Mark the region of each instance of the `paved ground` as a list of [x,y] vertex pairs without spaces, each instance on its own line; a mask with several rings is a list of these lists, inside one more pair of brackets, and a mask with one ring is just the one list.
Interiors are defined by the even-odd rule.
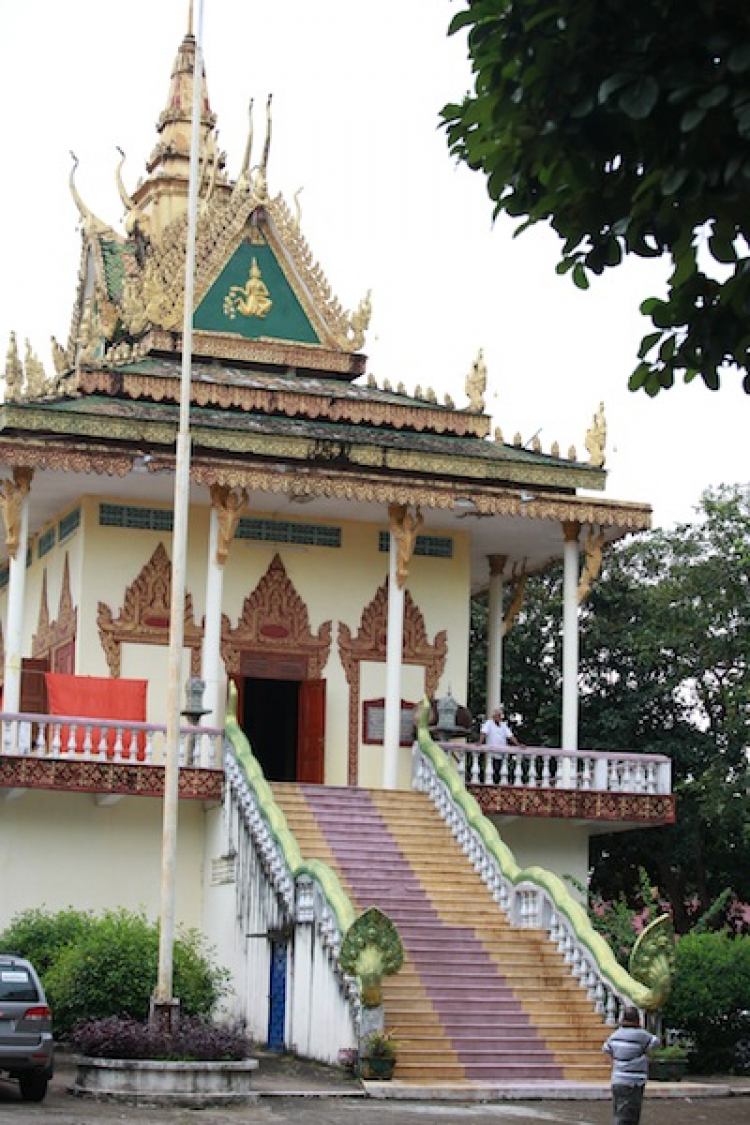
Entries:
[[[131,1125],[286,1125],[302,1121],[307,1125],[488,1125],[492,1122],[504,1125],[610,1125],[610,1103],[606,1100],[518,1100],[494,1102],[443,1100],[439,1097],[412,1099],[366,1097],[359,1081],[337,1070],[286,1058],[262,1057],[256,1080],[258,1100],[243,1108],[198,1110],[124,1105],[73,1097],[68,1091],[74,1076],[74,1068],[63,1058],[45,1101],[38,1105],[22,1102],[14,1084],[0,1082],[0,1125],[42,1125],[114,1125],[119,1122]],[[650,1086],[641,1125],[747,1125],[750,1120],[750,1096],[704,1096],[707,1090],[687,1083],[666,1087],[657,1083]],[[750,1094],[750,1081],[733,1082],[736,1095]],[[389,1086],[388,1094],[398,1095],[398,1084]],[[726,1090],[724,1082],[715,1089]]]

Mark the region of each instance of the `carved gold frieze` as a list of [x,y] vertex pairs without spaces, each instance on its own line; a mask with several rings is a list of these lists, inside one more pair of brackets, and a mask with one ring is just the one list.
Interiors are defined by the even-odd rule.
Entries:
[[[388,578],[364,609],[356,637],[345,623],[339,622],[338,637],[339,654],[349,687],[348,754],[348,785],[358,785],[360,693],[360,667],[362,662],[384,662],[386,658],[388,619]],[[407,588],[404,593],[404,617],[402,659],[404,664],[423,665],[425,670],[425,691],[428,696],[434,696],[447,659],[447,633],[444,629],[436,634],[433,643],[429,642],[422,614]]]
[[229,319],[234,320],[239,317],[264,319],[272,309],[273,303],[268,289],[263,280],[257,259],[252,257],[248,278],[243,286],[232,286],[224,299],[223,306],[224,315]]
[[319,679],[328,660],[330,650],[332,625],[330,620],[322,623],[316,635],[311,631],[307,606],[288,577],[280,556],[276,554],[253,592],[245,599],[240,617],[235,627],[231,629],[227,618],[223,614],[221,648],[227,672],[238,676],[241,670],[241,656],[244,651],[261,649],[266,654],[278,652],[303,656],[307,663],[307,678]]
[[[117,618],[106,603],[98,602],[97,626],[111,676],[119,677],[121,673],[121,647],[125,642],[168,646],[171,608],[172,566],[163,544],[159,544],[149,561],[126,591],[123,605]],[[192,595],[186,591],[184,603],[184,644],[191,649],[191,673],[198,676],[200,669],[200,649],[203,631],[193,620]]]
[[0,464],[14,463],[20,466],[86,473],[107,476],[125,477],[132,470],[133,456],[119,453],[103,452],[88,452],[68,447],[56,447],[46,443],[35,444],[27,437],[17,444],[11,441],[0,441]]
[[[357,377],[365,373],[366,361],[365,355],[340,352],[332,348],[298,342],[293,343],[266,338],[250,339],[237,334],[196,331],[193,336],[193,355],[219,359],[226,363],[255,362],[277,367],[309,369],[328,373]],[[181,337],[179,333],[167,333],[156,329],[150,334],[154,348],[166,353],[179,354],[181,347]]]

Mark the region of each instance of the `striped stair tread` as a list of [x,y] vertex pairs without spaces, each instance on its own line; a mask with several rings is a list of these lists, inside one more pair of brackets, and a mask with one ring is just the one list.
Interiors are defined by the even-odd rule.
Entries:
[[274,783],[271,787],[305,858],[322,860],[334,869],[358,911],[374,904],[390,916],[399,930],[407,958],[402,972],[383,981],[386,1019],[400,1043],[396,1077],[410,1082],[455,1081],[499,1082],[547,1080],[608,1081],[610,1071],[600,1048],[609,1031],[542,931],[513,929],[426,797],[421,794]]

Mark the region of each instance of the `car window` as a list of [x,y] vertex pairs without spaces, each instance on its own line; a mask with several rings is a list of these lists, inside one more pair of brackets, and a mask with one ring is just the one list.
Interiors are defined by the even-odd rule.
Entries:
[[34,1001],[38,999],[37,989],[27,970],[23,968],[0,968],[0,1000],[11,1001]]

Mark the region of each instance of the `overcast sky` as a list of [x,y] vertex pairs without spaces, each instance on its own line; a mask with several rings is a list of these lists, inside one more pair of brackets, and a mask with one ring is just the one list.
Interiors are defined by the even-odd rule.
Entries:
[[[489,370],[488,405],[506,440],[538,434],[546,452],[556,439],[565,453],[572,443],[585,460],[584,435],[601,400],[608,418],[608,497],[652,503],[656,526],[688,519],[707,486],[748,481],[747,424],[750,402],[735,375],[715,394],[700,386],[680,386],[654,400],[627,392],[627,378],[648,323],[637,312],[641,299],[662,292],[667,271],[661,263],[633,262],[610,272],[584,294],[554,272],[560,246],[554,233],[539,228],[514,239],[509,221],[494,223],[482,177],[454,164],[438,125],[441,106],[460,97],[471,83],[463,39],[445,34],[456,4],[448,0],[204,0],[204,46],[209,94],[233,179],[244,155],[249,97],[256,98],[256,145],[262,139],[265,98],[273,92],[273,133],[268,189],[291,200],[300,187],[303,232],[340,302],[350,309],[372,288],[373,317],[365,349],[375,377],[452,394],[458,408],[466,404],[465,377],[481,345]],[[125,6],[92,0],[0,0],[0,91],[4,108],[4,167],[0,185],[2,248],[0,335],[3,363],[11,328],[31,343],[51,373],[50,335],[66,343],[81,251],[77,212],[68,189],[71,149],[80,160],[76,183],[85,203],[101,218],[120,230],[123,210],[115,185],[116,145],[127,153],[124,181],[132,192],[156,140],[155,123],[166,102],[171,67],[187,25],[188,0],[130,0]]]

